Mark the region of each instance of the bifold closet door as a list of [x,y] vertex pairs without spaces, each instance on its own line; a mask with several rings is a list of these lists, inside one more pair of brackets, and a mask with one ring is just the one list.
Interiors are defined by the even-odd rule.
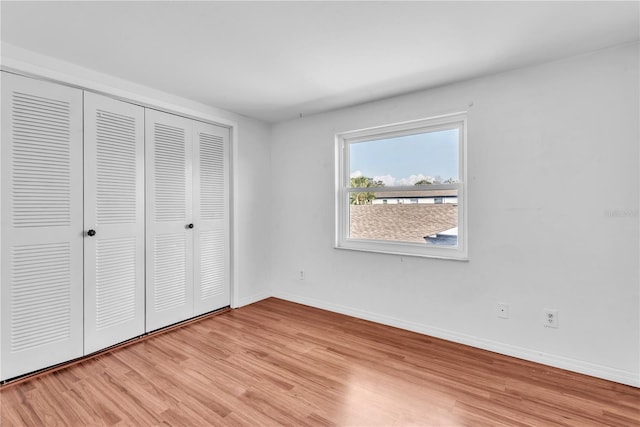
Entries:
[[82,100],[82,91],[67,87],[26,78],[3,72],[1,79],[2,90],[1,199],[1,261],[0,266],[1,292],[0,343],[1,369],[0,376],[4,380],[83,356],[83,289]]
[[194,227],[192,215],[192,137],[190,120],[147,108],[145,121],[146,207],[146,330],[150,331],[193,317],[193,241]]
[[85,243],[84,247],[85,263],[85,284],[84,305],[85,311],[84,344],[85,354],[91,353],[145,333],[144,295],[144,108],[95,94],[86,92],[84,96],[84,159]]
[[229,129],[200,122],[194,122],[194,154],[193,158],[194,180],[194,216],[196,229],[194,235],[194,315],[198,315],[230,305],[230,290],[229,267],[230,262],[229,239],[229,181],[228,177],[229,151]]

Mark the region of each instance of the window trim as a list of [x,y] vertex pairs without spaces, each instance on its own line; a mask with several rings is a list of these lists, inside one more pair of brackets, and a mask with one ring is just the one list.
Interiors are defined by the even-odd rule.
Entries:
[[[342,249],[411,256],[458,260],[468,260],[467,191],[467,112],[457,112],[438,116],[392,124],[338,133],[335,137],[335,157],[336,165],[335,188],[335,248]],[[459,128],[458,163],[458,184],[437,184],[413,186],[385,187],[376,187],[376,193],[388,192],[458,189],[458,245],[454,247],[427,245],[419,243],[348,238],[349,224],[349,193],[371,192],[371,188],[350,188],[350,179],[349,144],[385,139],[444,130]]]

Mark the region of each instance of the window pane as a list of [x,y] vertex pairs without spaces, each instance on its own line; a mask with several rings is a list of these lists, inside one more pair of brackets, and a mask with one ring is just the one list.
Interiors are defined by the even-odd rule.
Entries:
[[354,239],[376,240],[421,243],[432,245],[457,246],[458,226],[458,190],[426,190],[424,191],[407,191],[372,193],[374,197],[369,203],[362,204],[354,202],[353,198],[350,199],[349,220],[349,238]]
[[450,129],[412,135],[349,144],[350,180],[350,187],[403,186],[422,184],[450,183],[459,181],[458,160],[459,128]]
[[466,113],[456,113],[402,123],[398,123],[336,134],[336,156],[337,176],[341,179],[337,188],[335,248],[463,260],[467,260],[467,246],[464,184],[465,173],[464,150],[466,146]]

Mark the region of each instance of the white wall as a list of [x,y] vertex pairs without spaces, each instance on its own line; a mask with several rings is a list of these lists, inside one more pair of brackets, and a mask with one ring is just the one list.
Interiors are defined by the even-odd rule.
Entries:
[[237,290],[234,300],[240,306],[268,296],[270,291],[264,274],[270,270],[268,255],[270,250],[267,238],[260,238],[270,226],[269,212],[263,207],[269,204],[269,193],[255,191],[256,183],[269,176],[271,172],[269,153],[269,127],[266,123],[217,108],[205,105],[82,67],[3,43],[1,61],[2,69],[19,71],[119,97],[146,105],[158,107],[167,111],[207,120],[214,120],[224,124],[236,125],[237,133],[234,150],[234,178],[236,182],[234,186],[235,256],[234,270],[236,274]]
[[[271,211],[273,263],[271,285],[275,296],[349,314],[629,384],[639,385],[640,339],[639,298],[639,68],[638,43],[431,90],[277,124],[272,131],[272,178]],[[334,133],[430,116],[468,110],[469,262],[404,257],[334,249]],[[559,309],[559,329],[543,328],[543,308]],[[496,318],[496,303],[510,304],[509,320]],[[298,280],[298,269],[305,269],[306,281]]]

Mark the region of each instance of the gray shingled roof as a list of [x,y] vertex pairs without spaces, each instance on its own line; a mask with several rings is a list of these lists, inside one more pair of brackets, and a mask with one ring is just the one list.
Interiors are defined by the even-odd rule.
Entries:
[[350,238],[415,242],[425,242],[424,237],[437,234],[457,226],[457,204],[383,204],[379,205],[350,205]]

